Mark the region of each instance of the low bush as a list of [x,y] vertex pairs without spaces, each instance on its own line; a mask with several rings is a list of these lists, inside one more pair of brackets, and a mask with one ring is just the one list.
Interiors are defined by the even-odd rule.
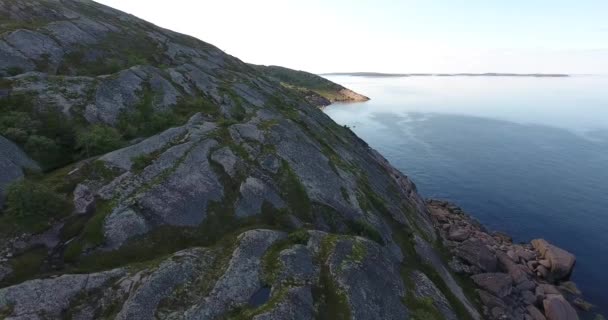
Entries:
[[111,127],[102,125],[93,125],[77,135],[76,141],[77,141],[76,145],[85,157],[106,153],[120,148],[125,144],[121,135],[117,130]]
[[27,180],[22,180],[13,183],[7,188],[6,195],[6,207],[5,214],[14,218],[18,221],[29,220],[33,218],[43,220],[54,217],[58,217],[70,213],[70,203],[60,195],[54,192],[44,185]]

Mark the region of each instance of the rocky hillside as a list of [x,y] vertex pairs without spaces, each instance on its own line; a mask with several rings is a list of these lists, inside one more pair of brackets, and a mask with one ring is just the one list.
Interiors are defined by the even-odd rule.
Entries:
[[298,71],[278,66],[273,66],[251,65],[259,72],[277,81],[286,87],[300,92],[309,103],[320,107],[324,107],[336,102],[361,102],[369,100],[369,98],[328,80],[320,76],[303,71]]
[[[487,316],[504,316],[480,305],[487,304],[466,273],[457,274],[448,267],[449,247],[444,246],[436,217],[417,193],[414,184],[348,129],[336,124],[306,99],[305,93],[280,85],[281,80],[228,55],[209,44],[155,26],[134,17],[87,0],[0,0],[0,196],[3,205],[0,219],[0,318],[22,319],[481,319],[480,310]],[[486,293],[508,304],[508,296],[521,297],[521,291]],[[503,310],[524,318],[537,316],[523,309]]]

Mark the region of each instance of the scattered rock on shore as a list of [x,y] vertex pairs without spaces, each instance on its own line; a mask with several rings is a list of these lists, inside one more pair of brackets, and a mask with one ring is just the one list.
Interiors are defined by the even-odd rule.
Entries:
[[589,311],[593,307],[583,299],[575,284],[568,279],[573,270],[576,260],[574,255],[542,239],[535,239],[529,244],[514,244],[510,236],[500,232],[488,233],[477,221],[466,215],[462,209],[450,203],[436,200],[428,200],[427,205],[431,214],[434,226],[438,233],[444,246],[454,255],[449,265],[455,272],[470,275],[472,280],[482,290],[477,290],[485,317],[489,319],[562,320],[575,320],[579,318],[575,307],[583,311]]

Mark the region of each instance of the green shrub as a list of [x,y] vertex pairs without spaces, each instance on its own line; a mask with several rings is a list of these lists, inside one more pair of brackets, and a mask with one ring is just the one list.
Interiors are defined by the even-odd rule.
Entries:
[[349,221],[348,224],[351,230],[356,234],[360,236],[365,237],[378,243],[383,245],[384,241],[380,233],[372,225],[365,221],[361,220],[356,220],[352,221]]
[[6,197],[6,214],[20,218],[25,218],[34,216],[43,218],[60,216],[69,213],[70,207],[69,202],[59,195],[44,185],[32,182],[28,180],[21,180],[12,184],[7,188]]
[[131,159],[132,163],[132,170],[136,172],[140,172],[142,171],[154,161],[155,156],[152,154],[144,154],[146,153],[136,156]]
[[23,69],[19,67],[16,67],[12,66],[14,67],[10,67],[7,69],[7,73],[11,76],[15,76],[23,73],[24,71]]
[[115,129],[111,127],[100,125],[93,125],[81,133],[77,136],[77,146],[86,157],[104,153],[115,150],[123,146],[124,142],[120,133]]
[[23,129],[19,128],[7,128],[7,129],[3,131],[3,135],[7,138],[17,143],[22,144],[28,141],[28,132]]
[[14,272],[10,277],[12,281],[16,282],[20,282],[25,280],[31,277],[39,272],[44,262],[48,255],[47,249],[44,247],[36,247],[16,257],[10,261],[11,266]]
[[51,139],[44,136],[35,135],[31,135],[27,138],[27,142],[25,144],[25,151],[34,159],[46,164],[47,163],[56,163],[61,156],[61,150],[55,141]]
[[36,160],[46,170],[57,168],[67,164],[74,159],[73,149],[75,134],[73,121],[60,112],[52,110],[45,111],[36,110],[32,96],[25,94],[13,94],[7,98],[0,99],[0,134],[20,144],[30,156]]

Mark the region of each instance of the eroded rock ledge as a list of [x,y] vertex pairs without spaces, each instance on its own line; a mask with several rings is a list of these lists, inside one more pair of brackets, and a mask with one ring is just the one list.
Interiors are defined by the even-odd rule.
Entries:
[[428,200],[427,204],[432,217],[432,221],[443,244],[452,256],[449,266],[455,272],[469,275],[477,287],[476,291],[485,317],[489,319],[532,319],[536,320],[579,319],[575,307],[582,312],[590,312],[594,307],[585,301],[574,283],[568,279],[573,270],[576,259],[574,255],[549,243],[543,239],[536,239],[528,243],[515,244],[508,235],[498,232],[490,233],[479,223],[463,212],[461,208],[448,202],[437,200]]

